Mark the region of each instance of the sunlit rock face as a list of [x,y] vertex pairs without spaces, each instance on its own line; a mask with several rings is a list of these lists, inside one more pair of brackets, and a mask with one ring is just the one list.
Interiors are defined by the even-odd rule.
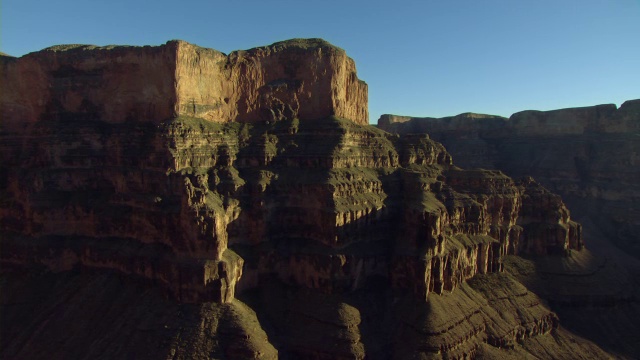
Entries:
[[346,55],[345,51],[320,39],[294,39],[227,55],[212,49],[202,48],[183,41],[170,41],[161,46],[153,47],[66,45],[52,47],[17,58],[2,56],[0,75],[3,83],[3,91],[0,97],[4,129],[23,127],[41,120],[66,119],[98,120],[109,123],[136,121],[157,123],[181,115],[194,116],[215,122],[252,122],[291,119],[317,120],[330,116],[346,118],[360,124],[368,124],[367,84],[357,78],[354,61]]
[[[481,353],[485,346],[498,349],[535,338],[544,339],[557,329],[558,318],[525,288],[503,273],[505,255],[565,255],[583,248],[581,226],[572,221],[561,199],[529,178],[515,181],[497,170],[461,170],[444,147],[426,135],[393,135],[367,124],[366,85],[356,78],[353,61],[341,50],[319,39],[288,41],[227,55],[175,40],[161,47],[55,47],[17,59],[2,57],[2,105],[1,178],[0,225],[3,233],[1,258],[4,270],[43,267],[55,273],[83,272],[114,273],[149,283],[179,302],[192,304],[217,303],[204,314],[225,316],[238,336],[258,336],[253,346],[265,346],[265,353],[234,350],[253,358],[276,356],[262,333],[247,330],[259,321],[269,321],[269,335],[283,355],[295,358],[343,358],[432,356],[468,357]],[[238,305],[237,298],[247,299],[258,315]],[[228,316],[245,316],[248,321],[228,320]]]

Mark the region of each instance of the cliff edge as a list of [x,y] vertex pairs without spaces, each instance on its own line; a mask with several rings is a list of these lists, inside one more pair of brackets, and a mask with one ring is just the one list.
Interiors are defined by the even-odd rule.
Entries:
[[74,118],[117,123],[127,121],[158,122],[182,115],[194,116],[215,122],[251,122],[290,119],[316,120],[329,116],[348,118],[360,124],[368,124],[367,84],[357,78],[354,61],[346,55],[345,51],[320,39],[294,39],[244,51],[234,51],[230,55],[176,40],[154,47],[67,45],[55,46],[17,58],[0,56],[0,78],[4,87],[0,97],[0,113],[3,129],[12,129],[34,123],[42,119]]

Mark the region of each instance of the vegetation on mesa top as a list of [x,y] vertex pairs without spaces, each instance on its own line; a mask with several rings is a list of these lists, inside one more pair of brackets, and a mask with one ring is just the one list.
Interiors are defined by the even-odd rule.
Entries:
[[48,47],[36,52],[52,51],[53,52],[76,51],[104,50],[123,49],[146,48],[156,47],[155,46],[147,45],[143,46],[123,45],[111,45],[101,46],[89,44],[62,44]]
[[302,49],[323,48],[329,48],[338,50],[344,52],[344,50],[334,45],[323,39],[319,38],[296,38],[292,39],[276,42],[270,45],[266,46],[257,47],[249,50],[264,48],[269,48],[273,50],[280,50],[293,47]]
[[[91,44],[64,44],[54,45],[31,53],[46,52],[55,52],[78,51],[91,51],[95,50],[99,51],[104,50],[127,49],[146,49],[161,48],[168,45],[182,43],[191,45],[201,51],[205,51],[224,54],[217,50],[196,45],[183,40],[176,39],[172,39],[161,45],[144,45],[140,46],[132,45],[122,45],[112,44],[103,46]],[[10,56],[5,54],[4,56]]]
[[[320,38],[295,38],[276,42],[270,45],[256,47],[246,50],[238,50],[232,51],[232,53],[248,51],[253,51],[261,49],[269,49],[273,51],[280,51],[289,48],[296,48],[304,50],[317,48],[332,49],[342,52],[346,51]],[[158,46],[146,45],[142,46],[124,45],[111,45],[101,46],[89,44],[66,44],[54,45],[35,52],[46,51],[58,52],[71,51],[107,50],[111,50],[119,48],[127,49],[142,48],[148,48],[165,46],[174,43],[184,43],[192,45],[201,50],[213,51],[219,53],[219,51],[211,48],[203,47],[193,44],[183,40],[173,39],[162,45]],[[0,52],[1,56],[10,56],[8,55]]]

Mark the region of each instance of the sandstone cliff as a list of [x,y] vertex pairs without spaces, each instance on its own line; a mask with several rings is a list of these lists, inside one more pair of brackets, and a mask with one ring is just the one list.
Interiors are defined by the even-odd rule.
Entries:
[[286,41],[244,51],[236,51],[228,55],[181,41],[170,41],[159,47],[144,47],[69,45],[51,47],[19,58],[0,56],[0,75],[3,85],[0,101],[2,124],[5,129],[25,126],[43,119],[72,118],[117,123],[128,121],[158,122],[182,115],[197,116],[214,122],[242,122],[273,121],[296,118],[314,120],[333,115],[350,119],[360,124],[368,124],[367,85],[357,78],[355,64],[344,51],[320,39],[299,39]]
[[[226,55],[179,41],[159,47],[129,48],[55,47],[17,59],[2,57],[2,93],[1,174],[0,228],[2,232],[2,308],[16,314],[2,319],[2,357],[30,358],[69,353],[88,358],[102,350],[114,357],[346,358],[495,357],[551,353],[557,358],[575,358],[575,354],[607,355],[596,346],[559,328],[557,315],[504,268],[509,255],[569,258],[584,251],[581,225],[572,220],[563,201],[530,178],[515,181],[497,170],[461,170],[441,144],[424,135],[396,136],[366,124],[366,86],[357,79],[353,62],[343,52],[321,40],[294,40]],[[100,304],[111,304],[108,314],[118,314],[120,307],[131,307],[115,318],[88,315],[79,308],[81,303],[99,313]],[[94,347],[92,351],[74,351],[80,340],[61,341],[59,333],[66,328]],[[95,321],[100,322],[100,331],[85,331]],[[155,309],[161,321],[146,313],[144,309]],[[140,320],[133,325],[127,316]]]

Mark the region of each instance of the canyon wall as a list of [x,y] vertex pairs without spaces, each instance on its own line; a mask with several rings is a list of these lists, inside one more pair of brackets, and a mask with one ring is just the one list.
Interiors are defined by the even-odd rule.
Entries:
[[[366,85],[357,79],[353,62],[339,49],[317,39],[297,39],[228,55],[175,40],[157,48],[67,46],[50,48],[18,59],[2,57],[2,102],[3,125],[0,135],[0,213],[2,281],[1,306],[21,314],[2,319],[1,347],[8,358],[34,358],[32,340],[56,355],[77,343],[60,346],[57,323],[76,330],[90,325],[75,305],[126,304],[129,313],[165,341],[150,352],[180,358],[211,356],[262,358],[381,358],[502,356],[512,350],[521,355],[552,352],[565,359],[578,352],[605,354],[589,341],[576,339],[559,327],[557,315],[505,270],[505,258],[520,255],[566,258],[585,251],[581,225],[572,220],[562,200],[529,177],[516,181],[497,170],[465,170],[454,165],[451,155],[442,145],[424,134],[396,136],[366,124]],[[121,345],[107,350],[116,357],[128,357],[141,349],[120,343],[124,334],[147,340],[155,337],[140,334],[135,326],[109,321],[100,334]],[[151,303],[163,320],[159,321],[143,313]],[[138,284],[148,295],[137,294],[130,283]],[[28,317],[30,306],[37,310],[35,319]],[[2,339],[23,338],[15,345]],[[96,292],[102,285],[114,290]],[[170,300],[157,301],[164,293]]]
[[459,166],[471,168],[499,169],[513,177],[532,176],[546,187],[562,196],[581,222],[588,223],[596,236],[605,236],[623,249],[640,257],[640,210],[636,204],[640,201],[640,169],[639,165],[640,143],[640,100],[625,101],[618,109],[614,104],[546,111],[526,111],[515,113],[508,119],[503,117],[468,113],[446,118],[416,118],[383,114],[378,123],[379,128],[395,133],[427,133],[436,140],[444,144]]
[[200,117],[212,121],[224,122],[228,121],[249,122],[291,119],[318,120],[332,115],[350,119],[360,124],[368,124],[367,85],[357,78],[354,61],[347,56],[345,51],[320,39],[288,40],[287,41],[243,51],[235,51],[226,56],[213,50],[201,48],[182,41],[177,42],[176,81],[176,111],[180,114]]
[[111,123],[118,123],[134,120],[159,121],[173,116],[175,99],[175,62],[177,43],[170,42],[161,47],[99,47],[83,45],[69,45],[55,46],[17,58],[6,56],[0,57],[0,78],[4,88],[0,95],[0,107],[3,130],[14,131],[42,121],[66,119],[95,120]]
[[227,55],[212,49],[202,48],[183,41],[169,41],[165,45],[154,47],[67,45],[55,46],[17,58],[0,55],[0,75],[3,85],[0,101],[2,125],[5,129],[23,127],[43,119],[73,118],[118,123],[127,121],[158,122],[182,115],[195,116],[217,122],[237,121],[242,122],[273,121],[295,118],[313,120],[333,115],[350,119],[361,124],[368,124],[367,84],[357,78],[354,61],[347,56],[345,51],[320,39],[299,39],[281,42],[244,51],[236,51]]

